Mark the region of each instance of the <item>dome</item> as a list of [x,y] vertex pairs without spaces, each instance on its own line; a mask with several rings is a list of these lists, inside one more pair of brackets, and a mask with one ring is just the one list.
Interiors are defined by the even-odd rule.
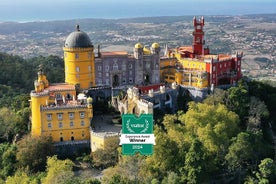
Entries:
[[137,43],[136,45],[135,43],[135,49],[139,49],[144,47],[143,46],[141,43]]
[[154,48],[159,48],[160,47],[158,43],[153,43],[151,47]]
[[84,32],[80,31],[79,26],[78,24],[76,27],[76,30],[74,32],[70,33],[65,42],[64,47],[71,48],[83,48],[92,47],[92,44],[90,39],[88,35]]

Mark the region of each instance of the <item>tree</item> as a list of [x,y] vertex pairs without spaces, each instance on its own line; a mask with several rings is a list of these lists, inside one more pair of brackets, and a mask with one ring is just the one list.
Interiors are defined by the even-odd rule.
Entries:
[[5,144],[1,144],[0,147],[0,177],[4,178],[3,179],[13,174],[15,170],[16,156],[16,147],[15,145]]
[[177,143],[166,134],[157,128],[156,127],[155,134],[156,140],[156,144],[154,147],[154,151],[152,156],[147,158],[146,161],[146,166],[145,170],[147,170],[151,173],[153,178],[161,179],[166,175],[168,171],[176,171],[180,163],[178,158],[179,154],[179,149]]
[[[169,171],[167,175],[167,177],[166,177],[162,180],[162,184],[176,184],[180,183],[181,179],[179,175],[177,173]],[[157,183],[159,183],[158,181]]]
[[248,184],[252,184],[257,183],[264,184],[275,183],[276,181],[276,165],[274,161],[270,158],[266,158],[260,161],[262,162],[258,165],[258,171],[256,172],[252,172],[255,174],[252,176],[248,176],[246,179],[245,183]]
[[227,92],[225,90],[221,89],[217,88],[219,89],[214,89],[213,94],[210,94],[206,99],[205,98],[203,102],[206,104],[213,105],[221,104],[225,104]]
[[148,174],[146,174],[145,169],[146,171],[145,164],[145,157],[140,155],[138,152],[137,154],[136,154],[132,156],[128,156],[124,155],[120,157],[118,164],[114,167],[110,167],[104,170],[103,180],[103,183],[115,183],[119,181],[121,181],[121,183],[147,183],[146,180],[148,178]]
[[112,137],[114,138],[110,138],[106,141],[105,148],[103,149],[99,149],[92,153],[93,161],[94,165],[97,167],[102,167],[106,168],[107,167],[114,166],[118,161],[118,152],[117,148],[119,147],[119,141],[118,137]]
[[228,92],[227,96],[227,100],[226,104],[229,109],[230,110],[238,114],[240,118],[242,127],[246,126],[245,125],[246,118],[248,114],[249,104],[249,96],[248,91],[246,85],[246,83],[240,80],[237,87],[232,87],[226,92]]
[[232,139],[232,144],[229,146],[229,150],[225,158],[231,170],[236,171],[238,170],[239,171],[241,170],[252,163],[255,159],[256,158],[252,157],[254,155],[254,151],[251,140],[250,135],[250,134],[245,132],[241,132],[236,137]]
[[58,184],[76,183],[77,180],[73,178],[74,176],[74,174],[72,170],[74,165],[74,163],[70,160],[69,159],[63,160],[58,160],[56,154],[55,156],[49,157],[48,156],[47,163],[47,173],[46,177],[42,180],[42,183],[45,184],[60,183]]
[[203,145],[209,153],[209,154],[213,154],[224,155],[232,137],[236,136],[239,130],[238,125],[239,120],[238,116],[234,113],[228,110],[225,106],[221,104],[215,105],[211,105],[191,102],[189,105],[189,109],[185,115],[179,117],[180,121],[184,124],[184,130],[185,134],[183,139],[188,142],[191,142],[193,138],[197,138]]
[[253,96],[250,99],[249,109],[249,113],[247,129],[254,132],[254,131],[262,129],[261,128],[261,124],[263,121],[263,120],[268,118],[269,116],[269,112],[267,108],[267,107],[263,101],[261,101],[257,98]]
[[14,176],[9,176],[6,181],[6,184],[29,184],[31,182],[31,178],[24,172],[21,170],[20,170],[16,172]]
[[18,116],[11,110],[5,107],[4,107],[0,109],[0,142],[7,141],[11,141],[14,135],[15,135],[15,131],[14,129],[16,124],[18,120]]
[[256,174],[257,179],[258,177],[259,183],[275,183],[276,181],[276,165],[274,161],[270,158],[266,158],[261,161],[261,162],[258,166],[259,170]]
[[199,141],[195,139],[192,143],[191,146],[185,156],[185,164],[184,166],[180,171],[182,175],[182,182],[184,183],[195,184],[200,182],[203,178],[203,174],[205,170],[206,170],[204,166],[206,161],[202,143]]
[[20,167],[29,169],[31,172],[44,171],[46,166],[47,157],[53,155],[54,153],[54,148],[53,143],[51,137],[44,137],[44,136],[36,138],[33,138],[29,136],[25,136],[22,140],[19,141],[17,147],[18,147],[18,151],[16,155],[16,159],[18,162],[18,166]]

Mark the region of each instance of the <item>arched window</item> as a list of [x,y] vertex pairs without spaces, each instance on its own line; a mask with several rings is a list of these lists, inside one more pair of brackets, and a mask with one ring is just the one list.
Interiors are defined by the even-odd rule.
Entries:
[[113,70],[117,71],[118,69],[118,65],[119,64],[115,63],[113,65]]

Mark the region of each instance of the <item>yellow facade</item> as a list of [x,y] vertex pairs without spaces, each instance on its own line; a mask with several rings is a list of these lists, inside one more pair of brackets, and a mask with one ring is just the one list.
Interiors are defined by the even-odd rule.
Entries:
[[181,58],[180,54],[176,53],[175,53],[173,58],[163,58],[160,63],[160,73],[161,79],[165,82],[171,83],[175,82],[182,85],[187,86],[199,88],[203,88],[208,87],[209,84],[208,79],[208,75],[206,71],[206,64],[205,62],[190,58]]
[[47,85],[43,85],[47,80],[45,75],[40,72],[38,74],[38,80],[35,81],[35,88],[37,89],[31,92],[31,99],[32,125],[31,134],[33,137],[46,136],[51,136],[54,142],[70,141],[89,140],[90,138],[89,132],[90,122],[93,116],[92,100],[91,98],[83,99],[77,99],[75,86],[63,83],[59,84]]
[[46,136],[50,136],[52,137],[54,142],[64,141],[68,141],[77,140],[75,141],[84,140],[89,140],[90,136],[89,135],[90,119],[92,118],[87,115],[89,115],[91,110],[86,107],[74,106],[76,107],[71,109],[63,108],[43,108],[43,110],[41,114],[42,124],[42,134]]
[[46,101],[48,98],[48,94],[46,93],[36,94],[38,93],[31,93],[31,98],[30,102],[31,108],[32,120],[31,118],[32,123],[31,134],[33,137],[38,137],[42,135],[42,123],[40,107],[43,105],[45,105]]
[[83,48],[69,48],[65,47],[63,48],[64,52],[65,72],[65,82],[69,84],[72,84],[77,86],[81,89],[87,89],[90,87],[95,86],[95,73],[94,60],[94,56],[93,47]]

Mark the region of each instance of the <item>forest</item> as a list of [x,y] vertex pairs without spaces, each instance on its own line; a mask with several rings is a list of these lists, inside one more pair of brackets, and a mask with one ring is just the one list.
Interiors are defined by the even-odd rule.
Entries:
[[[117,140],[111,140],[105,150],[100,149],[91,154],[80,154],[72,158],[60,158],[56,156],[51,138],[45,136],[35,140],[29,136],[30,122],[29,94],[33,88],[33,82],[36,78],[38,66],[42,64],[49,81],[53,83],[64,81],[64,67],[62,58],[56,56],[38,57],[27,59],[12,55],[0,53],[0,178],[0,183],[67,183],[91,184],[96,183],[123,183],[128,184],[149,183],[153,184],[178,183],[245,183],[249,184],[260,183],[276,183],[276,166],[275,162],[276,138],[276,83],[271,81],[254,81],[246,77],[239,81],[237,85],[226,90],[217,89],[201,102],[194,102],[183,96],[179,96],[179,110],[176,114],[156,112],[155,117],[154,133],[156,138],[153,155],[145,156],[138,154],[131,156],[123,156]],[[76,161],[88,162],[92,167],[102,170],[103,174],[101,180],[92,177],[84,178],[75,175],[76,168]]]

